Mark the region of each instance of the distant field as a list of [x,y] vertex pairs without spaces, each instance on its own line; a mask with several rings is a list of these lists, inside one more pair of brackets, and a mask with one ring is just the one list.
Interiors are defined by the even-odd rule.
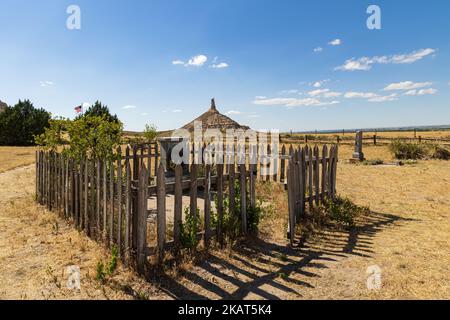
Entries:
[[35,162],[35,155],[36,147],[0,147],[0,173],[22,166],[31,164]]

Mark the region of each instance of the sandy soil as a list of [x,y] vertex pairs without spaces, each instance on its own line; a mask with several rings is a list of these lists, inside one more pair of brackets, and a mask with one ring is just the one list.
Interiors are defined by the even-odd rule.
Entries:
[[[106,261],[109,254],[98,245],[77,232],[69,224],[33,203],[34,167],[20,168],[0,174],[0,298],[126,299],[139,298],[159,299],[166,298],[207,299],[375,299],[450,299],[450,198],[450,161],[422,161],[412,166],[371,166],[353,165],[341,161],[338,168],[338,192],[361,205],[369,205],[373,214],[360,220],[354,230],[326,230],[321,238],[309,242],[299,249],[288,248],[284,239],[286,202],[274,192],[272,201],[275,210],[263,223],[263,240],[255,240],[231,250],[213,250],[207,259],[202,258],[195,263],[183,263],[178,270],[168,269],[165,274],[158,275],[158,282],[146,282],[121,267],[104,286],[95,280],[95,265],[101,259]],[[82,272],[82,290],[70,291],[65,286],[65,268],[71,264],[80,265]],[[382,285],[380,290],[368,290],[366,285],[368,277],[367,268],[375,265],[380,268]],[[383,149],[373,147],[366,150],[367,156],[389,160],[390,155]],[[341,160],[345,159],[352,149],[341,148]]]

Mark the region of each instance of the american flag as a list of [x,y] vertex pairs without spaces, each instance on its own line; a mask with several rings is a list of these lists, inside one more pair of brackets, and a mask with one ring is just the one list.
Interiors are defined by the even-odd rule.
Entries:
[[82,112],[82,106],[78,106],[74,108],[74,109],[77,114]]

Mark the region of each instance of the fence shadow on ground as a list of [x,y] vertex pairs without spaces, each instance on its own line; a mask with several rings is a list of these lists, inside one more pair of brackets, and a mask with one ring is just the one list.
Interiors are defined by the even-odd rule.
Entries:
[[354,255],[365,257],[371,257],[374,237],[380,232],[395,225],[397,227],[412,220],[389,214],[372,212],[370,216],[359,222],[357,227],[350,230],[324,230],[321,240],[312,242],[305,241],[297,249],[283,244],[270,243],[260,239],[249,240],[235,247],[229,255],[212,251],[208,258],[190,268],[177,279],[164,275],[159,275],[157,280],[161,285],[161,289],[175,299],[223,299],[227,300],[248,298],[255,299],[302,299],[302,291],[306,288],[314,288],[311,279],[319,276],[316,272],[321,269],[328,268],[330,264]]

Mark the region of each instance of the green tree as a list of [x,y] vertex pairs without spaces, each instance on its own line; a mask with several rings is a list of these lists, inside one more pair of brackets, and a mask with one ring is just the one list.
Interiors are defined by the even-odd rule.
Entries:
[[69,148],[65,148],[63,152],[76,160],[80,160],[85,157],[92,159],[113,159],[115,149],[120,145],[123,130],[123,126],[121,122],[110,122],[106,115],[101,116],[87,116],[78,118],[72,121],[65,119],[56,119],[52,120],[49,128],[42,134],[36,137],[36,142],[40,145],[47,149],[56,150],[60,145],[64,143],[64,138],[67,137]]
[[85,117],[97,116],[98,117],[105,117],[106,121],[118,123],[120,122],[116,114],[112,115],[107,105],[103,105],[100,101],[96,101],[92,106],[87,109],[84,113],[79,115],[76,119],[79,119]]
[[7,107],[0,115],[0,145],[21,146],[35,145],[35,136],[42,134],[49,125],[51,118],[51,114],[42,108],[38,109],[34,107],[32,103],[28,100],[20,101],[13,107]]
[[144,133],[144,137],[147,143],[153,142],[156,138],[158,134],[156,125],[152,124],[146,124],[145,127]]

